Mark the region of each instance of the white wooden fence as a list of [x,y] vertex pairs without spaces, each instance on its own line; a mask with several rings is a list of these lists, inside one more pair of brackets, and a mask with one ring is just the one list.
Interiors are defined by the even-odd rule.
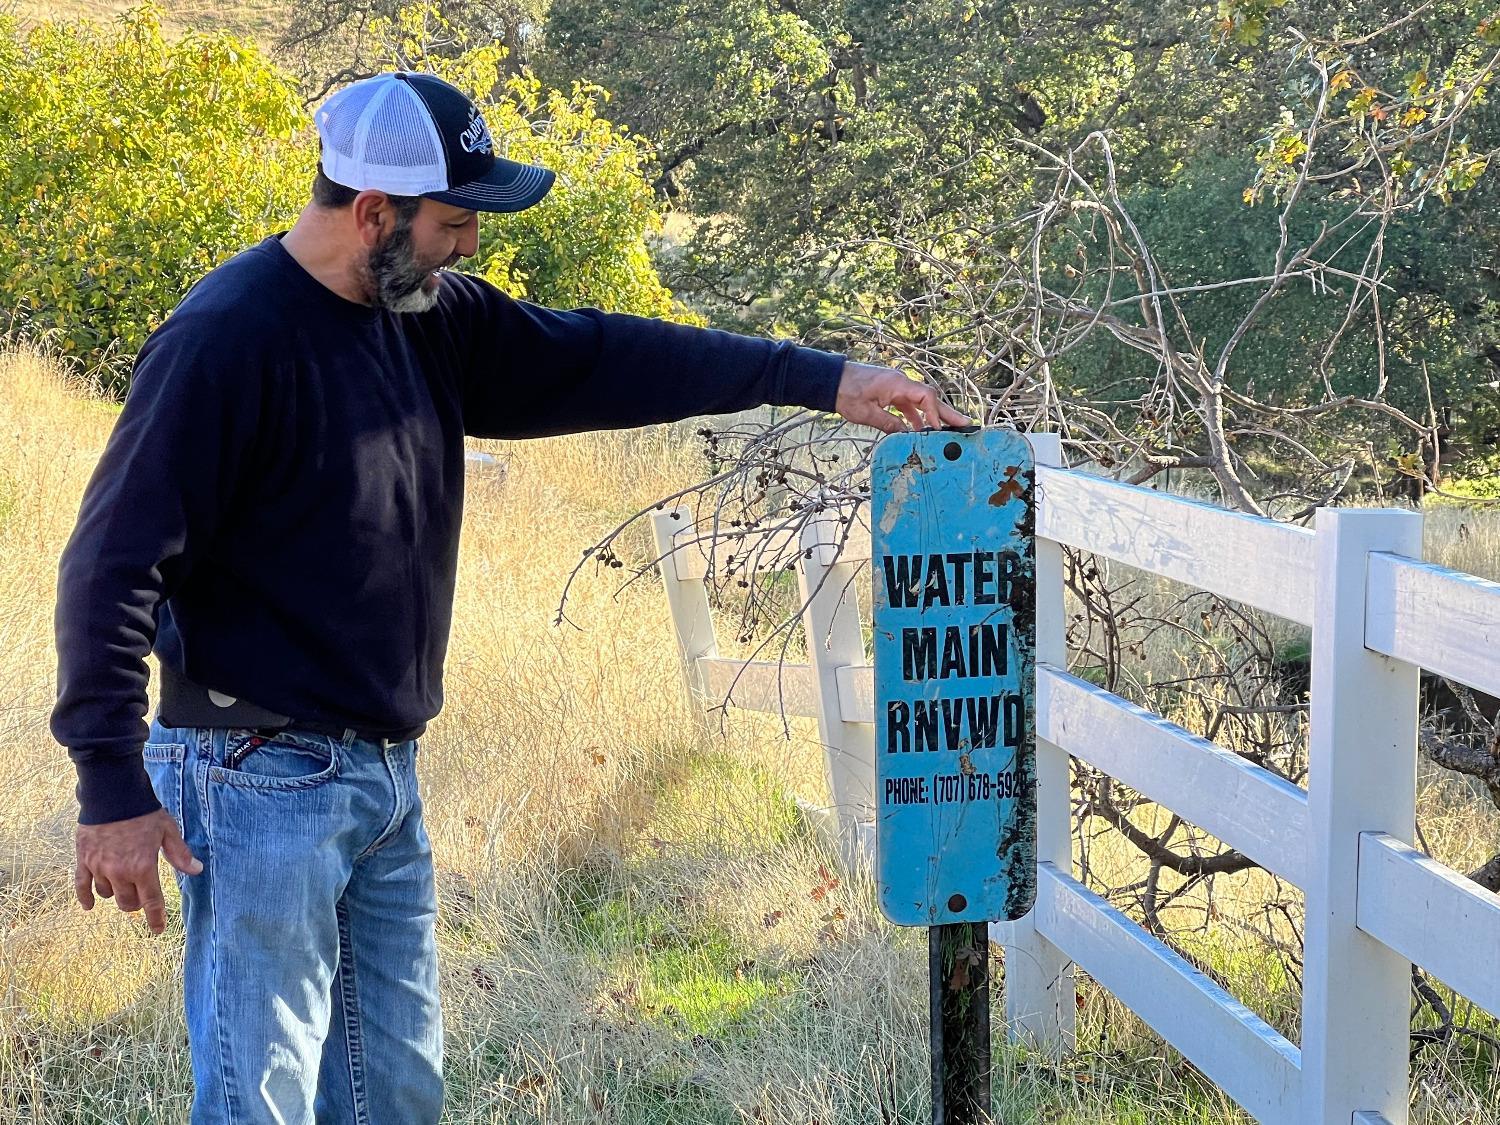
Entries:
[[[1421,562],[1421,516],[1398,510],[1320,510],[1312,531],[1066,470],[1052,435],[1032,435],[1037,453],[1037,569],[1038,899],[1027,918],[991,929],[1005,949],[1007,1035],[1059,1056],[1073,1045],[1074,964],[1107,988],[1262,1123],[1402,1125],[1407,1121],[1410,963],[1414,962],[1485,1009],[1500,1014],[1500,898],[1413,849],[1418,675],[1421,667],[1500,696],[1500,585]],[[1062,546],[1075,547],[1254,606],[1313,629],[1309,785],[1306,791],[1159,717],[1065,672]],[[1073,878],[1069,804],[1069,755],[1106,772],[1304,889],[1306,908],[1302,1043],[1295,1045],[1179,956]],[[861,638],[859,596],[866,592],[869,537],[847,541],[834,518],[808,524],[796,545],[809,666],[729,661],[718,656],[704,580],[711,566],[705,533],[682,511],[654,519],[663,575],[689,689],[705,708],[730,698],[734,706],[817,718],[831,800],[850,853],[871,847],[874,781],[874,680]],[[731,548],[741,566],[785,561],[789,554],[741,540]]]

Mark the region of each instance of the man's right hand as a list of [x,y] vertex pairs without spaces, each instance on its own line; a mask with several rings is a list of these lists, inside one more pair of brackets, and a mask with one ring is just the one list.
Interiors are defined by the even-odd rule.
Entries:
[[186,875],[197,875],[204,867],[190,852],[171,815],[162,808],[143,816],[102,824],[77,826],[75,837],[76,862],[75,893],[85,911],[94,907],[96,889],[99,897],[114,898],[121,911],[144,910],[149,929],[154,935],[163,933],[166,923],[165,902],[158,875],[157,853],[163,854],[172,866]]

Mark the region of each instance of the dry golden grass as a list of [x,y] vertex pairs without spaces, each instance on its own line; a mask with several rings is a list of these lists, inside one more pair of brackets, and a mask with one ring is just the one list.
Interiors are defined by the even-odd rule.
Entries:
[[[289,5],[286,0],[235,0],[221,4],[204,0],[158,0],[164,14],[163,24],[170,33],[180,34],[189,30],[224,31],[270,46],[284,29]],[[0,15],[15,17],[24,24],[46,20],[86,19],[103,22],[131,8],[141,7],[142,0],[0,0]]]
[[[925,938],[881,922],[867,878],[843,876],[792,798],[821,795],[820,751],[805,723],[783,740],[777,723],[734,718],[723,735],[702,735],[681,691],[675,649],[659,585],[647,580],[617,593],[619,570],[583,581],[568,608],[578,627],[551,624],[563,580],[584,546],[622,517],[695,474],[698,454],[677,430],[488,445],[498,467],[472,471],[445,711],[424,740],[419,767],[442,888],[440,935],[449,1030],[450,1122],[849,1125],[926,1118]],[[54,686],[50,623],[55,563],[114,412],[32,350],[0,349],[0,751],[9,767],[0,820],[0,1122],[163,1122],[184,1118],[189,1086],[179,1002],[180,931],[156,940],[109,907],[84,916],[70,900],[72,769],[45,729]],[[1079,1056],[1060,1069],[1011,1049],[1000,1052],[996,1092],[1002,1120],[1084,1123],[1245,1121],[1244,1117],[1105,993],[1083,983]],[[1266,952],[1229,923],[1254,910],[1263,874],[1222,881],[1217,905],[1225,922],[1189,939],[1194,952],[1253,1006],[1287,1027],[1295,995]],[[1456,1053],[1420,1076],[1417,1121],[1494,1123],[1495,1086]],[[1423,795],[1430,832],[1477,855],[1494,843],[1494,820],[1442,782]],[[621,548],[628,563],[648,563],[652,552],[643,530]],[[1095,851],[1094,860],[1124,879],[1130,872],[1125,852]]]
[[[863,967],[866,949],[902,942],[878,925],[863,885],[824,887],[829,856],[780,789],[788,773],[819,774],[818,756],[780,742],[756,760],[745,743],[700,741],[680,687],[675,648],[659,588],[648,581],[618,594],[613,574],[582,582],[568,610],[580,627],[551,624],[564,576],[583,547],[618,518],[694,471],[695,452],[665,431],[490,447],[499,465],[472,473],[445,713],[422,742],[422,785],[440,870],[454,1121],[734,1120],[735,1106],[767,1105],[765,1121],[803,1121],[807,1105],[827,1104],[833,1120],[862,1120],[869,1097],[870,1012],[811,1000],[810,974],[868,1000],[894,984]],[[13,778],[0,801],[0,1121],[155,1121],[181,1118],[188,1092],[177,983],[180,933],[155,941],[108,906],[86,916],[70,901],[71,768],[46,731],[54,678],[50,638],[55,564],[114,413],[35,350],[0,351],[0,637],[0,744]],[[702,1035],[755,1042],[745,1054],[705,1055]],[[849,1037],[850,1057],[809,1048],[833,1027]],[[918,986],[884,999],[910,1022],[920,1010]],[[920,951],[900,960],[903,983],[922,966]],[[644,534],[627,545],[637,563],[650,560]],[[910,1055],[923,1040],[914,1023],[907,1046],[882,1050]]]

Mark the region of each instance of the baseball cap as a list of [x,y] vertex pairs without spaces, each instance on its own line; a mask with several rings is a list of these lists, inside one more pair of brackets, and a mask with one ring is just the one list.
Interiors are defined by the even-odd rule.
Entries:
[[555,173],[543,167],[515,162],[495,155],[493,140],[477,106],[457,88],[432,74],[405,71],[382,74],[351,84],[328,98],[314,116],[322,146],[321,167],[328,179],[356,191],[374,189],[396,195],[423,196],[466,209],[513,213],[541,201],[554,182]]

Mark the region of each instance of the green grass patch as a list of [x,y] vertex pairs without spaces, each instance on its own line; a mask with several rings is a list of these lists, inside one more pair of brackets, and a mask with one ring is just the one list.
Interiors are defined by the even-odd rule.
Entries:
[[1433,492],[1424,497],[1424,505],[1429,507],[1460,506],[1475,502],[1500,501],[1500,456],[1470,463],[1462,475],[1450,476],[1441,483],[1443,496]]
[[18,482],[7,474],[0,472],[0,527],[9,522],[14,513],[21,494]]
[[768,1006],[781,1006],[801,981],[787,972],[763,973],[725,942],[708,941],[681,948],[666,948],[623,959],[621,964],[639,983],[640,1010],[646,1018],[690,1036],[716,1040],[729,1039],[740,1033],[753,1034],[765,1025],[771,1013],[762,1010]]
[[764,854],[778,852],[810,831],[796,802],[765,768],[725,753],[698,753],[689,758],[675,777],[662,787],[651,818],[641,834],[636,860],[651,858],[664,844],[679,854],[700,855],[726,849],[742,856],[750,850]]
[[640,887],[627,883],[612,888],[596,878],[582,877],[570,890],[574,911],[569,942],[610,980],[608,992],[615,1004],[635,1018],[668,1031],[678,1038],[722,1040],[755,1033],[774,1017],[783,1015],[787,998],[795,994],[802,980],[791,972],[757,966],[749,952],[723,929],[701,918],[696,910],[675,911]]

